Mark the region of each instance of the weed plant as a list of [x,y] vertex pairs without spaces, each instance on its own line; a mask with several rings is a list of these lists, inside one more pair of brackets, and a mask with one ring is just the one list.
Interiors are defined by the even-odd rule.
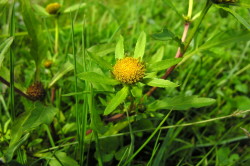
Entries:
[[46,165],[54,166],[103,165],[107,166],[120,165],[140,166],[211,165],[222,166],[250,164],[249,132],[250,92],[250,58],[250,29],[249,14],[250,3],[246,0],[146,0],[85,0],[66,1],[62,0],[0,0],[0,148],[0,165],[27,165],[31,166]]

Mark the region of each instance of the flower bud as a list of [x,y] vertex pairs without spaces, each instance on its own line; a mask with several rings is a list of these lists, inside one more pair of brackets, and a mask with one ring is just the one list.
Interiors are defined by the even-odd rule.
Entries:
[[61,7],[62,6],[58,3],[50,3],[52,4],[48,4],[46,7],[46,10],[49,14],[54,15],[58,14],[58,12]]
[[28,87],[27,92],[27,93],[31,99],[36,100],[43,100],[45,96],[46,93],[44,88],[41,82],[36,82],[34,83],[30,86]]
[[48,60],[44,61],[44,67],[46,68],[50,68],[52,66],[53,62],[52,60]]

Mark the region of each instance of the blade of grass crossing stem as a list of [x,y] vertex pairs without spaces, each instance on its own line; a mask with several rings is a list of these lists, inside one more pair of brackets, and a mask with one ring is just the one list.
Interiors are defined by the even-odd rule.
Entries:
[[152,154],[147,164],[147,166],[151,166],[152,164],[153,159],[155,155],[159,148],[160,144],[161,143],[158,144],[159,139],[161,134],[161,130],[160,130],[157,138],[155,142],[155,144],[153,149]]
[[[96,150],[97,154],[98,165],[100,166],[104,165],[102,163],[102,157],[100,149],[99,140],[97,131],[93,130],[94,137],[96,146]],[[89,111],[92,115],[93,114],[94,113],[92,112],[97,110],[93,109],[93,88],[91,83],[89,87],[90,88],[90,92],[91,92],[89,97],[88,98]],[[93,118],[92,118],[91,119],[92,123]],[[92,116],[91,114],[91,118]]]
[[[74,59],[74,90],[76,94],[78,92],[77,87],[77,62],[75,50],[74,29],[74,20],[72,16],[72,13],[70,13],[71,23],[71,34],[72,46],[73,54],[72,52]],[[76,118],[77,128],[77,132],[78,148],[76,149],[82,149],[79,147],[80,143],[80,137],[81,139],[80,134],[81,134],[80,131],[81,131],[80,128],[79,115],[78,111],[79,113],[78,106],[78,95],[75,95],[75,110]]]
[[[133,154],[134,148],[134,144],[135,140],[132,128],[130,121],[129,115],[127,110],[126,112],[128,120],[129,124],[128,122],[130,135],[131,141],[130,146],[129,146],[127,158],[131,156]],[[130,165],[130,164],[131,163],[127,164]]]
[[[84,102],[83,107],[83,111],[81,111],[79,112],[80,116],[77,116],[81,119],[77,120],[81,123],[81,139],[79,143],[80,153],[80,162],[82,166],[84,162],[84,158],[85,144],[84,145],[85,140],[87,123],[87,116],[89,104],[86,102]],[[85,24],[86,26],[85,14],[83,17],[82,35],[82,47],[83,57],[83,61],[82,63],[84,72],[88,71],[87,70],[86,63],[85,58],[86,60],[86,55],[85,38]],[[89,83],[85,81],[84,91],[85,90],[90,90],[92,89],[88,87]],[[88,97],[88,95],[86,94],[84,94],[84,101],[87,101]],[[93,93],[94,92],[90,91],[92,97]]]
[[[13,121],[15,118],[14,101],[14,60],[13,47],[10,47],[10,53],[9,51],[10,59],[10,89],[11,101],[10,105],[11,103],[10,109],[11,107],[11,113],[10,113]],[[11,9],[10,7],[11,13],[10,11],[11,15],[10,19],[12,19],[8,22],[10,22],[10,36],[13,37],[15,32],[15,20],[14,16],[15,12],[14,7],[15,2],[14,0]]]
[[131,162],[134,157],[145,147],[154,136],[158,131],[159,129],[160,131],[160,129],[163,124],[167,119],[171,113],[173,111],[171,110],[165,117],[157,127],[154,131],[149,137],[137,151],[126,161],[124,165],[126,165],[130,162]]
[[209,154],[213,152],[216,146],[214,146],[203,158],[199,161],[200,162],[195,165],[198,166],[202,164],[203,162],[204,164],[204,160],[208,157]]

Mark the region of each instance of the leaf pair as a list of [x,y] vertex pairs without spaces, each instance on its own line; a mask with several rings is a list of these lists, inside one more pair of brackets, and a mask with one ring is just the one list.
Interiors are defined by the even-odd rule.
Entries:
[[[146,36],[145,32],[141,32],[137,41],[136,46],[134,52],[134,56],[132,57],[137,58],[143,59],[144,51],[145,53],[146,40]],[[125,57],[124,50],[124,38],[121,36],[120,36],[116,46],[115,53],[115,58],[117,59],[121,59]]]

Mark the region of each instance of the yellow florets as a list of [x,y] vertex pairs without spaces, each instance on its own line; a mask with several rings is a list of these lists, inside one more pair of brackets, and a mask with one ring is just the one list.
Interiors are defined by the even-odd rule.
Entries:
[[57,14],[59,10],[61,7],[62,6],[58,3],[50,3],[52,4],[48,4],[46,7],[46,11],[50,14],[53,15]]
[[126,57],[126,58],[118,60],[113,68],[113,73],[116,79],[123,83],[127,84],[131,84],[135,83],[139,81],[144,77],[145,73],[145,67],[138,59],[130,57]]

